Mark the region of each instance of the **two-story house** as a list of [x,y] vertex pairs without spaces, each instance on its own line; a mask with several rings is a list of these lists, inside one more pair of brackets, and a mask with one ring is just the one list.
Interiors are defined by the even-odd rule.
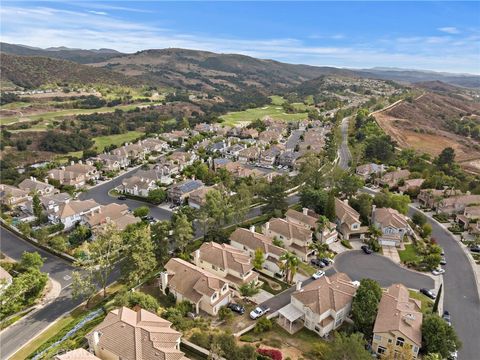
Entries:
[[127,178],[123,179],[121,185],[117,188],[120,192],[136,196],[147,197],[150,191],[157,189],[158,187],[155,180],[134,175],[134,176]]
[[174,203],[178,204],[182,204],[190,195],[194,191],[204,187],[204,183],[200,180],[190,179],[184,181],[177,184],[172,185],[167,191],[168,198]]
[[417,194],[417,199],[422,206],[433,209],[436,208],[439,203],[444,199],[449,197],[462,195],[462,192],[460,190],[452,189],[446,189],[442,190],[436,189],[421,189],[418,195]]
[[[122,307],[110,311],[102,322],[85,336],[88,341],[89,349],[99,358],[105,360],[188,360],[180,350],[181,333],[171,328],[171,323],[155,314],[140,308],[136,310],[132,310],[126,307]],[[74,359],[91,359],[88,357],[75,357]]]
[[270,238],[275,238],[283,242],[285,248],[296,255],[303,261],[307,262],[309,257],[314,255],[315,251],[309,248],[313,241],[313,232],[305,227],[283,219],[278,218],[274,218],[264,224],[263,233]]
[[372,211],[372,224],[381,230],[381,234],[378,240],[382,246],[400,246],[405,236],[410,230],[406,217],[398,212],[396,209],[388,208],[377,208],[373,204]]
[[386,170],[385,165],[381,164],[370,163],[368,164],[361,165],[356,168],[356,175],[363,178],[365,180],[369,179],[372,175],[379,176],[381,176]]
[[480,195],[473,195],[468,193],[463,195],[454,196],[442,199],[436,206],[436,210],[441,213],[451,214],[455,214],[462,213],[466,207],[470,206],[479,205],[480,203]]
[[40,196],[49,195],[59,192],[54,186],[44,182],[38,181],[34,176],[24,180],[18,185],[19,189],[26,191],[31,194],[36,194]]
[[98,154],[93,160],[98,162],[102,164],[102,171],[118,171],[125,168],[129,166],[131,160],[127,157],[121,156],[113,154],[108,154],[104,153],[102,154]]
[[22,190],[16,187],[9,185],[4,184],[0,184],[0,202],[5,205],[11,206],[18,205],[25,203],[31,198],[28,191]]
[[202,187],[198,189],[193,191],[189,194],[188,201],[189,206],[195,209],[199,209],[205,205],[207,197],[208,192],[209,192],[214,189],[215,189],[215,186],[210,186],[206,187]]
[[465,229],[467,229],[473,233],[476,233],[476,229],[480,219],[480,205],[476,205],[474,206],[468,206],[464,209],[463,213],[456,215],[456,221]]
[[195,312],[198,313],[202,310],[211,315],[217,315],[219,309],[229,303],[231,299],[231,293],[228,282],[221,278],[197,266],[178,258],[172,258],[165,264],[165,271],[160,274],[159,283],[160,289],[164,294],[168,291],[174,295],[177,302],[186,300],[192,303],[195,308]]
[[192,253],[193,263],[197,266],[223,279],[228,282],[231,288],[238,289],[241,285],[253,282],[258,283],[258,274],[253,269],[250,256],[248,252],[237,248],[227,244],[220,244],[213,242],[206,242],[197,250]]
[[93,200],[72,200],[74,201],[69,201],[60,205],[57,211],[49,215],[49,220],[55,223],[63,223],[66,229],[70,229],[77,223],[82,221],[82,217],[88,215],[93,214],[100,211],[100,205]]
[[383,187],[393,188],[393,187],[397,186],[401,179],[402,180],[407,180],[410,175],[410,171],[406,169],[401,169],[403,170],[397,170],[384,174],[382,177],[375,180],[376,184]]
[[387,356],[389,348],[393,346],[393,351],[398,351],[399,349],[408,345],[411,350],[413,359],[418,358],[418,353],[422,345],[422,333],[421,329],[423,320],[420,301],[415,299],[410,298],[408,288],[401,284],[393,284],[384,292],[380,301],[373,331],[372,350],[380,356]]
[[352,238],[358,238],[363,239],[369,228],[361,225],[360,214],[355,210],[348,204],[347,200],[343,201],[335,197],[335,209],[337,229],[342,237],[344,239],[348,240]]
[[260,153],[260,149],[256,146],[251,146],[240,151],[238,154],[237,159],[238,157],[238,162],[243,163],[255,162],[259,159]]
[[280,258],[286,251],[286,250],[272,243],[272,239],[262,234],[256,232],[253,225],[250,229],[238,228],[230,235],[229,239],[232,246],[239,249],[247,251],[253,259],[256,250],[259,249],[263,252],[264,256],[263,271],[272,276],[277,273],[281,273],[280,264]]
[[106,205],[101,205],[99,211],[97,212],[85,214],[82,218],[82,222],[89,226],[93,231],[101,231],[111,224],[118,230],[121,231],[125,229],[129,225],[134,224],[140,221],[140,219],[131,214],[126,204],[121,204],[111,203]]
[[303,208],[301,212],[297,211],[293,209],[288,209],[285,215],[286,219],[291,222],[309,229],[314,232],[317,240],[323,243],[330,244],[337,241],[338,235],[335,223],[330,222],[324,227],[323,231],[320,231],[318,224],[319,215],[314,212],[314,211],[307,208]]
[[339,327],[340,327],[350,313],[352,302],[356,292],[357,287],[347,275],[343,273],[336,273],[331,276],[324,276],[310,283],[302,288],[300,281],[297,285],[296,291],[291,296],[290,303],[279,310],[279,315],[278,324],[284,328],[290,333],[294,333],[304,327],[315,332],[320,336],[325,336]]

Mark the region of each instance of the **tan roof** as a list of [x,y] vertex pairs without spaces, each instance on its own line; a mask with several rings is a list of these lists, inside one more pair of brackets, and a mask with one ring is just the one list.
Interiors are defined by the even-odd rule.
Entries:
[[407,189],[419,187],[422,185],[425,180],[426,179],[421,178],[417,178],[415,179],[411,179],[405,180],[405,182],[404,186],[401,187]]
[[80,214],[87,211],[100,206],[99,204],[94,201],[95,200],[89,199],[91,200],[76,200],[65,203],[61,205],[57,214],[62,219],[76,214]]
[[338,311],[342,309],[350,303],[351,303],[356,292],[356,288],[352,283],[351,279],[344,273],[336,273],[330,277],[324,276],[308,284],[300,290],[293,293],[292,296],[310,309],[315,313],[320,315],[330,310]]
[[80,349],[75,349],[67,352],[61,355],[56,355],[54,359],[57,360],[97,360],[95,359],[102,360],[93,354],[82,348],[78,348]]
[[125,307],[110,311],[102,323],[97,326],[87,337],[91,338],[95,332],[99,332],[99,346],[126,360],[182,360],[186,359],[183,353],[175,348],[182,334],[171,328],[171,323],[153,313],[142,309],[135,311]]
[[128,213],[128,206],[124,204],[111,203],[100,207],[100,212],[92,214],[90,214],[85,217],[85,221],[92,227],[98,226],[102,224],[106,224],[112,222],[116,225],[117,230],[121,230],[125,229],[127,225],[136,223],[141,220]]
[[480,204],[480,195],[470,195],[466,194],[468,195],[453,196],[442,200],[442,201],[441,205],[445,207],[445,206],[460,205],[473,205]]
[[178,258],[172,258],[166,263],[165,268],[169,276],[168,287],[181,294],[195,304],[201,299],[203,295],[210,297],[216,292],[221,290],[226,283],[224,280],[190,263]]
[[379,223],[383,227],[405,228],[409,225],[404,215],[400,214],[397,210],[390,208],[377,208],[374,212],[375,223]]
[[317,227],[317,223],[319,216],[315,212],[308,210],[307,215],[302,212],[297,211],[293,209],[288,209],[286,213],[286,217],[290,217],[304,224],[309,226],[311,228],[315,228]]
[[354,223],[360,222],[360,214],[349,205],[345,202],[337,198],[335,198],[335,212],[337,217],[340,221],[341,223],[345,223],[349,225],[353,224]]
[[96,170],[95,166],[87,164],[82,164],[78,163],[76,164],[70,165],[65,167],[65,171],[69,171],[79,173],[87,173],[91,171],[95,171]]
[[12,279],[12,277],[4,268],[0,266],[0,280],[4,280],[8,281]]
[[480,206],[476,205],[478,206],[469,206],[465,208],[464,213],[466,215],[472,218],[475,218],[480,217]]
[[269,230],[282,235],[288,239],[297,239],[304,242],[308,241],[312,239],[312,231],[294,223],[280,218],[272,218],[268,223]]
[[273,254],[279,256],[281,256],[286,250],[273,244],[272,239],[264,235],[247,229],[242,228],[238,228],[230,235],[229,240],[237,242],[243,245],[252,250],[260,249],[266,254]]
[[200,259],[223,269],[231,269],[240,273],[243,274],[253,269],[250,257],[248,253],[244,251],[227,244],[220,244],[213,242],[206,242],[199,248],[200,254]]
[[422,338],[421,328],[423,319],[421,308],[421,303],[417,300],[410,298],[408,289],[403,284],[393,284],[383,294],[380,302],[374,327],[373,333],[387,333],[393,331],[398,331],[413,342],[420,347]]
[[42,182],[39,181],[35,179],[24,179],[18,186],[20,189],[28,191],[40,191],[44,190],[48,188],[53,188],[53,186],[49,184]]
[[409,177],[410,175],[410,171],[405,169],[403,170],[398,170],[388,173],[387,173],[381,178],[382,182],[396,182],[402,179],[405,179]]
[[0,198],[5,199],[9,197],[16,197],[14,198],[22,197],[26,197],[28,196],[28,192],[24,190],[22,190],[13,186],[2,184],[0,184]]

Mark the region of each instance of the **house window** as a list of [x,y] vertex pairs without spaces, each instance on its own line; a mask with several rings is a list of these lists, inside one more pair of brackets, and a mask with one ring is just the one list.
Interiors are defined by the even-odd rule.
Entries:
[[381,341],[382,339],[383,338],[379,335],[374,335],[374,340]]
[[388,339],[388,343],[392,343],[392,339]]
[[381,346],[379,346],[377,350],[377,353],[380,354],[384,354],[386,352],[386,348]]
[[412,350],[414,354],[415,352],[415,355],[418,351],[420,349],[416,346],[415,347],[414,345]]
[[398,337],[396,341],[396,346],[401,346],[403,347],[405,341],[404,338]]
[[212,269],[215,270],[217,270],[217,266],[213,265],[212,264]]
[[320,330],[321,330],[319,326],[315,326],[315,330],[316,332],[320,332]]

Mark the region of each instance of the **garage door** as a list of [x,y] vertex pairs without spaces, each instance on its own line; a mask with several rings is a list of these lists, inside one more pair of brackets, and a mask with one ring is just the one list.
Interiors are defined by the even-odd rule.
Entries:
[[381,240],[380,242],[382,246],[396,246],[396,245],[395,241]]

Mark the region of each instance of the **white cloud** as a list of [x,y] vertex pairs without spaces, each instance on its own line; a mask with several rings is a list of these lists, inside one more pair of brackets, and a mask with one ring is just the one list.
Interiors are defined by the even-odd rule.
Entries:
[[105,16],[109,14],[106,12],[101,11],[89,10],[88,12],[92,14]]
[[437,30],[450,34],[458,34],[461,32],[455,27],[442,27],[437,29]]

